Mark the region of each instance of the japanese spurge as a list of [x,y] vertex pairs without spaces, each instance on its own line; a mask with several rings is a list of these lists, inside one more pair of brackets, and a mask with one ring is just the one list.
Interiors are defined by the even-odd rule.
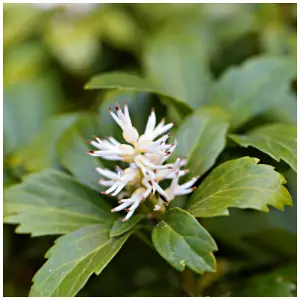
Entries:
[[[156,117],[154,109],[150,113],[144,134],[140,135],[137,130],[133,125],[131,121],[127,104],[125,103],[123,113],[118,103],[116,106],[116,115],[110,107],[110,113],[123,132],[123,137],[128,144],[122,144],[112,137],[110,137],[105,140],[95,137],[95,141],[89,141],[89,143],[100,150],[90,151],[86,154],[93,156],[97,156],[107,160],[123,161],[129,165],[125,170],[116,165],[116,171],[97,167],[96,171],[102,176],[99,181],[100,184],[109,188],[102,194],[107,194],[111,196],[117,196],[120,205],[111,210],[113,212],[120,211],[124,209],[128,212],[123,221],[128,220],[133,214],[135,210],[139,207],[140,203],[152,197],[157,193],[157,204],[154,205],[153,210],[160,210],[177,196],[187,194],[192,192],[194,188],[192,187],[197,180],[196,177],[181,185],[178,184],[179,178],[188,172],[188,170],[179,170],[187,162],[179,156],[174,163],[165,163],[173,152],[177,145],[177,141],[173,144],[167,144],[170,133],[166,134],[173,126],[174,123],[166,124],[163,118],[156,126]],[[162,180],[171,180],[170,186],[165,190],[159,185]]]

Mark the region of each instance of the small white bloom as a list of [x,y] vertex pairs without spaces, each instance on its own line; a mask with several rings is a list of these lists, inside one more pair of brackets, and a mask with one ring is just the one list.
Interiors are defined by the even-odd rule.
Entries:
[[[93,156],[97,156],[107,160],[121,160],[130,165],[124,170],[117,166],[116,172],[102,168],[96,168],[96,171],[102,176],[98,183],[109,188],[103,193],[112,196],[118,196],[118,201],[120,205],[111,210],[114,212],[124,210],[129,211],[123,221],[128,220],[141,203],[149,197],[153,197],[157,192],[164,200],[159,197],[157,205],[154,205],[154,211],[161,210],[165,199],[168,203],[173,200],[175,196],[187,194],[193,190],[192,186],[198,178],[194,178],[185,184],[179,185],[178,181],[181,176],[187,174],[188,170],[180,170],[187,162],[180,157],[173,163],[164,164],[174,151],[178,143],[176,139],[175,144],[167,144],[170,133],[166,134],[167,131],[173,127],[174,123],[165,125],[163,119],[156,127],[156,116],[153,108],[150,114],[144,134],[140,136],[136,128],[132,125],[127,104],[125,103],[123,112],[118,104],[116,106],[116,115],[110,107],[110,113],[123,132],[123,136],[126,142],[130,143],[131,145],[120,143],[112,137],[102,140],[94,136],[95,141],[89,141],[89,143],[99,150],[90,150],[87,154]],[[164,191],[158,182],[166,179],[172,179],[171,186]]]

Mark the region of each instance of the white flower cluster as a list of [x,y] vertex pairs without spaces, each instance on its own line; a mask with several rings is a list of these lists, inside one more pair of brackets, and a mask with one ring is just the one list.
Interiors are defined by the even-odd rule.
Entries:
[[[110,107],[110,113],[123,132],[123,137],[128,144],[122,144],[112,137],[102,140],[98,137],[94,137],[95,141],[88,142],[99,150],[93,151],[89,151],[87,155],[100,157],[109,160],[120,160],[129,163],[129,167],[123,170],[117,165],[116,172],[108,169],[100,168],[95,169],[103,177],[98,181],[101,185],[110,187],[103,193],[112,196],[118,196],[119,206],[115,207],[112,212],[120,211],[124,209],[128,212],[123,221],[128,220],[143,200],[144,201],[148,196],[152,198],[156,192],[159,196],[159,203],[154,206],[154,210],[160,210],[163,200],[169,203],[175,196],[187,194],[194,190],[193,186],[197,179],[196,177],[182,185],[178,184],[178,179],[189,171],[179,169],[187,162],[179,156],[173,164],[164,164],[173,152],[177,145],[177,141],[173,144],[166,143],[170,135],[165,133],[173,127],[174,123],[165,124],[164,119],[156,126],[156,116],[153,108],[150,114],[144,134],[140,136],[136,128],[132,125],[127,104],[125,103],[123,113],[118,103],[116,106],[116,115]],[[165,190],[162,189],[158,182],[166,179],[171,179],[171,185]],[[157,138],[164,134],[161,138]]]

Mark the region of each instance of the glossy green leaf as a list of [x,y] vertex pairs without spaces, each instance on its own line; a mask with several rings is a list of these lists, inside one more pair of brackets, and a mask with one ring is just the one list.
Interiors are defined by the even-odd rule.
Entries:
[[114,89],[129,90],[154,93],[159,95],[166,96],[168,99],[171,98],[170,102],[171,101],[186,114],[190,113],[193,109],[187,105],[180,99],[175,98],[171,95],[170,95],[165,91],[158,87],[150,81],[140,77],[139,76],[121,72],[113,72],[111,73],[101,74],[92,78],[85,86],[86,89]]
[[238,67],[233,67],[229,69],[222,75],[213,88],[211,103],[219,105],[229,112],[231,117],[232,128],[234,129],[242,125],[255,116],[272,107],[277,103],[283,100],[290,85],[291,81],[296,75],[296,70],[295,63],[291,60],[287,58],[280,58],[269,56],[260,56],[262,57],[252,58],[242,65]]
[[68,297],[75,296],[79,290],[83,287],[89,278],[94,273],[99,275],[107,265],[118,252],[130,235],[130,232],[114,239],[109,237],[110,225],[106,224],[93,224],[82,228],[76,231],[62,237],[55,241],[55,245],[45,254],[48,260],[36,274],[33,279],[34,283],[30,292],[30,296],[35,297]]
[[216,263],[212,252],[217,250],[217,247],[214,241],[207,231],[202,227],[194,217],[185,211],[179,208],[172,208],[165,214],[163,219],[152,232],[152,240],[155,247],[159,254],[173,266],[177,271],[183,271],[186,266],[196,272],[201,274],[207,271],[214,272],[216,268]]
[[247,208],[251,208],[267,212],[269,211],[268,204],[278,209],[283,210],[285,205],[292,205],[292,200],[290,195],[286,188],[282,185],[286,183],[285,179],[281,174],[274,171],[274,168],[268,165],[258,164],[259,160],[258,158],[243,157],[241,158],[228,161],[218,166],[210,173],[193,194],[188,205],[188,211],[196,217],[209,217],[229,214],[228,208],[232,207]]
[[66,114],[51,118],[37,135],[28,143],[23,147],[16,151],[13,155],[10,160],[12,166],[23,166],[27,171],[32,172],[39,171],[47,168],[56,167],[58,164],[56,149],[56,145],[58,138],[62,135],[65,130],[75,122],[79,115],[73,114]]
[[125,233],[129,231],[130,230],[144,218],[142,215],[140,215],[134,214],[130,219],[125,222],[122,221],[122,218],[120,218],[114,222],[114,223],[110,231],[110,237],[116,237]]
[[207,102],[210,85],[211,77],[209,69],[206,48],[201,45],[199,38],[195,35],[180,34],[172,35],[161,34],[150,40],[149,44],[146,50],[145,59],[146,72],[153,82],[154,82],[170,95],[186,103],[191,107],[195,109]]
[[277,124],[266,125],[252,129],[249,133],[241,135],[237,135],[233,134],[228,136],[237,143],[244,147],[252,146],[267,154],[277,161],[283,160],[292,167],[294,171],[297,171],[297,130],[296,126],[292,125],[284,124],[277,123]]
[[176,137],[178,138],[178,145],[175,151],[175,155],[187,158],[188,162],[187,166],[190,170],[191,176],[200,176],[202,175],[213,166],[218,156],[224,148],[226,143],[226,135],[229,125],[227,119],[228,117],[226,113],[217,107],[205,107],[199,109],[191,115],[186,118],[181,125],[176,133]]
[[254,276],[238,284],[238,290],[234,296],[245,297],[294,297],[294,292],[296,288],[296,284],[287,280],[283,279],[280,275],[273,272],[263,274]]
[[88,224],[101,223],[107,223],[112,224],[117,217],[111,213],[109,207],[101,196],[80,184],[68,175],[59,171],[51,170],[45,170],[41,172],[33,174],[26,177],[23,183],[13,186],[5,191],[4,198],[4,222],[21,225],[17,229],[17,233],[29,233],[33,236],[68,233]]
[[99,184],[99,176],[94,169],[102,166],[100,160],[95,157],[88,156],[86,152],[92,149],[88,146],[87,140],[92,139],[99,131],[99,122],[97,117],[93,115],[86,115],[80,119],[66,130],[60,137],[57,143],[57,149],[60,162],[68,171],[72,173],[79,182],[97,191],[103,191],[104,187]]

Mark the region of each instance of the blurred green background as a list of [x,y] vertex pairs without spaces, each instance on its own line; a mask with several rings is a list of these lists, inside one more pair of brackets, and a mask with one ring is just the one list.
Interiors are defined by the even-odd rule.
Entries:
[[[85,91],[83,85],[95,74],[116,70],[123,70],[144,75],[144,52],[155,37],[162,33],[167,34],[186,32],[199,38],[213,74],[216,78],[229,66],[238,64],[255,55],[267,53],[294,58],[296,64],[296,4],[64,4],[4,4],[4,188],[20,181],[24,174],[40,169],[44,161],[30,160],[25,168],[20,165],[20,155],[15,155],[50,122],[62,113],[95,110],[104,97],[105,91]],[[228,290],[234,290],[235,274],[240,278],[240,269],[248,275],[253,266],[266,268],[275,261],[281,273],[281,261],[287,269],[294,264],[296,253],[296,205],[283,214],[275,212],[268,218],[262,213],[254,213],[234,211],[224,222],[222,217],[204,222],[220,246],[217,256],[220,261],[220,274],[201,283],[209,295],[227,295]],[[138,240],[132,238],[99,277],[93,276],[78,296],[185,296],[183,283],[192,274],[178,274],[153,252]],[[15,227],[4,225],[4,296],[27,296],[33,275],[44,262],[44,253],[52,245],[54,237],[31,238],[27,235],[15,235]],[[290,170],[285,170],[292,196],[296,202],[296,174]],[[290,112],[286,117],[295,123],[296,117],[296,97],[293,93]],[[242,219],[247,224],[232,236],[226,236],[224,226],[230,231]],[[263,228],[269,237],[269,242],[254,232],[257,227]],[[228,269],[233,270],[232,276],[217,283]],[[279,111],[270,112],[263,117],[276,118]],[[45,151],[44,139],[40,136],[40,151]],[[26,153],[27,157],[39,149],[29,149]],[[255,241],[262,246],[263,242],[268,246],[254,247]],[[279,223],[283,224],[280,233],[277,229]],[[132,257],[132,248],[139,249]],[[54,137],[60,133],[55,131],[50,133]],[[282,111],[278,118],[284,118]],[[272,277],[269,284],[272,289]],[[186,276],[184,281],[180,276]]]

